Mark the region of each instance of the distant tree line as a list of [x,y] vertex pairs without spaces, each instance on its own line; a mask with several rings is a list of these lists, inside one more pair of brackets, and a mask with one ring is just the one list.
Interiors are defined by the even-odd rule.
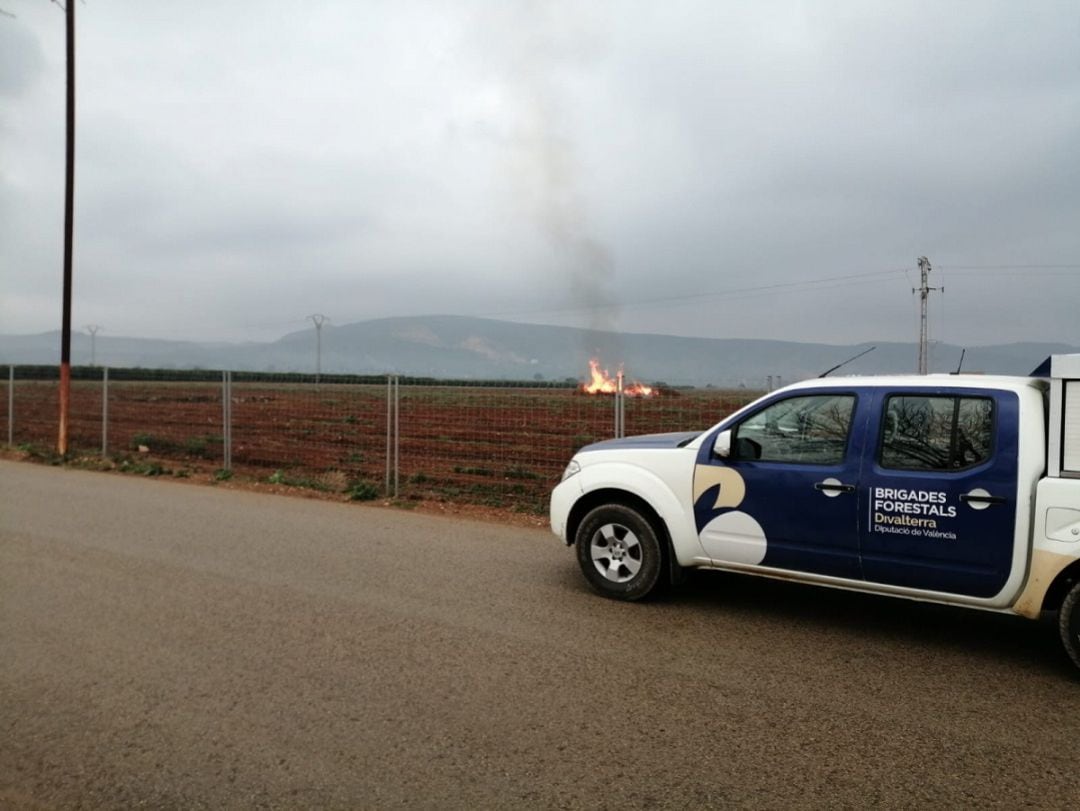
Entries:
[[[153,369],[137,367],[109,368],[109,381],[198,382],[221,382],[223,370],[193,369]],[[562,381],[487,380],[440,378],[402,375],[398,377],[401,386],[456,386],[559,389],[576,388],[580,383],[570,377]],[[234,383],[306,384],[314,383],[314,374],[299,373],[233,371],[232,378]],[[324,374],[320,374],[320,385],[383,385],[387,379],[387,374],[375,375]],[[33,380],[50,381],[60,379],[57,365],[14,365],[16,380]],[[99,366],[73,366],[71,372],[72,381],[100,381],[104,370]]]

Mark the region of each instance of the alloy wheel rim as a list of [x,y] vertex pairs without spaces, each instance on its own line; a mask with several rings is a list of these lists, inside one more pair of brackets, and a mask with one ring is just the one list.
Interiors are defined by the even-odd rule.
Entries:
[[640,541],[634,532],[624,525],[615,523],[601,525],[593,534],[590,541],[590,555],[596,570],[607,580],[614,583],[625,583],[633,579],[642,567],[642,549]]

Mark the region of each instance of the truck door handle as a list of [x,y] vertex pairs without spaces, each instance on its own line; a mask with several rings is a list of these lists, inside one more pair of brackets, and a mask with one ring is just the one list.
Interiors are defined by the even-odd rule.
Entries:
[[959,496],[961,502],[987,506],[992,505],[1003,504],[1007,501],[1004,497],[974,493],[966,493]]
[[839,493],[847,493],[854,492],[856,488],[854,485],[824,481],[813,484],[816,490]]

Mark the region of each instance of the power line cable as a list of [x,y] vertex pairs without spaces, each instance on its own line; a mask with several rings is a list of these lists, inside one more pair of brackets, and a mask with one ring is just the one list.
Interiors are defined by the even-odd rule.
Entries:
[[608,305],[577,305],[569,307],[490,312],[477,316],[486,317],[573,313],[587,311],[603,311],[615,309],[639,309],[645,306],[683,302],[695,302],[705,299],[721,297],[738,299],[778,292],[807,292],[887,280],[884,277],[902,273],[904,268],[870,273],[840,275],[815,279],[739,288],[732,288],[725,290],[615,302]]
[[957,272],[992,271],[1002,271],[1025,270],[1054,272],[1068,270],[1080,270],[1080,263],[1075,264],[1012,264],[990,265],[951,265],[937,266],[941,269],[947,269]]

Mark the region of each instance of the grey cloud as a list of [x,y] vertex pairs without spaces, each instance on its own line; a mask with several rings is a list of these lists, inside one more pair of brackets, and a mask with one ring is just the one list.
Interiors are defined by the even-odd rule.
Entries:
[[44,56],[39,42],[20,25],[18,20],[0,16],[0,97],[16,98],[25,95],[42,75],[45,67]]
[[[432,312],[503,316],[688,334],[845,341],[912,338],[910,283],[903,276],[813,290],[781,287],[769,293],[723,295],[723,290],[898,268],[927,253],[936,265],[1080,263],[1080,185],[1074,151],[1080,135],[1079,25],[1071,3],[894,4],[862,2],[683,2],[314,4],[152,4],[88,6],[82,15],[77,243],[77,310],[114,333],[153,328],[174,335],[196,322],[209,338],[326,311],[338,325],[359,318]],[[19,61],[20,95],[5,104],[0,191],[3,319],[25,331],[53,327],[63,126],[53,96],[62,88],[60,44],[40,33],[57,25],[45,3],[15,26],[41,40],[40,65]],[[1079,275],[1032,273],[1021,290],[1016,273],[949,276],[941,336],[960,343],[994,340],[1005,332],[1078,342],[1069,305],[1080,293]],[[1039,296],[1044,318],[1016,318],[1015,306]],[[150,312],[129,303],[147,292],[155,297]]]

